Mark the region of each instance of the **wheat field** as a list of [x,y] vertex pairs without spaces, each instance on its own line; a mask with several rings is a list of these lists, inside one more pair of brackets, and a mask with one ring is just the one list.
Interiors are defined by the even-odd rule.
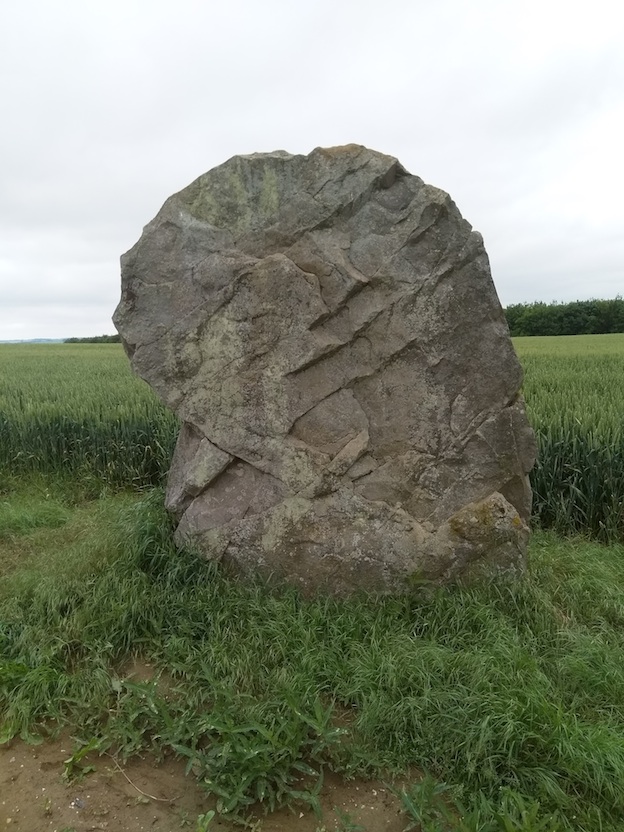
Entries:
[[[133,375],[121,346],[112,344],[62,344],[54,345],[0,345],[0,471],[16,474],[30,472],[61,474],[115,488],[143,488],[160,483],[166,475],[178,427],[177,419],[160,404],[147,385]],[[605,542],[624,539],[624,334],[604,335],[516,338],[514,342],[525,371],[524,389],[529,415],[538,437],[539,455],[532,477],[535,522],[563,533],[585,533]]]

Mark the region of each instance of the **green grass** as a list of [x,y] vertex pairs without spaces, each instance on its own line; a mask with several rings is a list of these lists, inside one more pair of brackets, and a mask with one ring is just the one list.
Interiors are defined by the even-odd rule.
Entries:
[[[107,494],[96,500],[89,500],[76,488],[76,484],[65,480],[46,481],[39,474],[4,482],[0,495],[0,596],[6,586],[17,592],[24,591],[25,585],[44,581],[47,575],[56,573],[78,575],[92,569],[102,558],[110,556],[110,530],[115,529],[119,515],[135,498],[124,492]],[[16,589],[16,580],[20,588]]]
[[[113,345],[20,346],[0,347],[0,728],[5,739],[17,732],[30,739],[44,726],[69,724],[80,738],[68,767],[79,769],[85,750],[113,750],[123,756],[147,750],[184,756],[189,770],[217,799],[220,812],[245,814],[254,800],[271,807],[299,799],[316,809],[323,770],[329,767],[348,775],[422,769],[428,776],[400,793],[412,828],[430,832],[552,832],[556,829],[609,832],[621,829],[624,812],[624,547],[561,539],[543,531],[533,537],[529,578],[518,584],[417,592],[402,599],[302,600],[294,591],[270,592],[260,583],[239,583],[192,554],[175,551],[159,491],[140,499],[127,493],[161,481],[167,469],[177,425],[145,386],[132,376],[120,347]],[[526,370],[525,393],[541,451],[533,477],[536,517],[543,526],[614,542],[624,540],[624,458],[621,379],[624,366],[624,335],[517,339],[516,345]],[[136,683],[125,670],[132,655],[149,660],[159,671],[152,682]]]
[[[110,524],[106,547],[95,533],[81,551],[85,567],[76,575],[72,563],[58,560],[52,572],[10,573],[0,589],[0,698],[5,737],[16,732],[28,736],[38,722],[69,722],[86,743],[128,755],[146,749],[183,755],[193,773],[218,800],[221,811],[244,811],[260,797],[268,807],[299,797],[315,807],[320,770],[327,766],[347,774],[403,771],[416,766],[449,785],[467,817],[494,818],[505,794],[546,816],[557,811],[562,829],[616,830],[624,813],[624,548],[564,542],[549,534],[538,534],[532,544],[530,577],[520,584],[423,592],[400,599],[302,600],[295,591],[269,592],[261,583],[239,583],[191,553],[176,553],[157,491]],[[161,678],[141,685],[124,676],[124,664],[130,654],[140,655],[161,670]],[[298,784],[301,773],[308,773],[305,790]]]
[[4,500],[0,500],[0,541],[7,540],[27,534],[35,529],[42,528],[49,529],[63,526],[68,521],[69,513],[65,506],[55,498],[50,498],[42,503],[37,497],[25,497],[17,503]]

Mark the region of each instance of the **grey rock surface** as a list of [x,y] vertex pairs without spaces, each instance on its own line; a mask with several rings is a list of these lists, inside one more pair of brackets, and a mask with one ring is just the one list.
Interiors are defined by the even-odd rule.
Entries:
[[464,220],[448,195],[406,172],[396,159],[353,144],[300,155],[279,152],[235,157],[207,173],[169,199],[122,261],[122,298],[113,318],[134,368],[184,422],[169,475],[167,506],[177,519],[177,539],[245,574],[259,573],[294,582],[307,592],[401,591],[422,580],[441,581],[521,574],[525,563],[531,495],[527,477],[535,458],[535,443],[519,392],[522,376],[496,293],[481,236]]

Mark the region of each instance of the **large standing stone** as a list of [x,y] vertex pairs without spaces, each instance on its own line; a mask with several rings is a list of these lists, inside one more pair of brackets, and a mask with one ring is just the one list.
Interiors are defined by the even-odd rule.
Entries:
[[522,377],[492,280],[481,236],[464,220],[448,195],[406,172],[397,160],[354,144],[300,156],[279,152],[231,158],[169,199],[122,261],[122,297],[114,318],[134,368],[184,421],[169,476],[167,506],[177,516],[177,539],[246,573],[258,572],[295,582],[306,591],[320,589],[341,594],[357,589],[397,592],[418,581],[518,574],[525,563],[531,496],[527,478],[536,450],[519,391]]

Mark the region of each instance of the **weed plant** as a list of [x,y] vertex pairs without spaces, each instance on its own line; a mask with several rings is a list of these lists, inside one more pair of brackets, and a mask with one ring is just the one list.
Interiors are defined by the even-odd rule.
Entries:
[[[624,549],[584,543],[565,544],[549,534],[535,536],[529,577],[519,584],[419,591],[402,598],[302,599],[293,589],[270,590],[260,582],[236,582],[215,565],[175,550],[158,491],[140,500],[109,532],[108,555],[84,556],[90,568],[79,573],[59,562],[55,572],[35,581],[8,575],[0,590],[0,709],[3,740],[18,733],[29,739],[51,721],[70,725],[83,744],[125,756],[149,749],[160,755],[175,753],[187,760],[188,769],[217,799],[220,812],[245,814],[253,801],[270,807],[300,799],[316,808],[323,770],[329,767],[347,775],[402,772],[415,766],[448,785],[463,816],[494,824],[496,814],[519,822],[503,829],[551,829],[536,823],[554,817],[562,830],[619,830],[624,816]],[[150,682],[134,682],[124,670],[129,655],[138,655],[160,670]]]

